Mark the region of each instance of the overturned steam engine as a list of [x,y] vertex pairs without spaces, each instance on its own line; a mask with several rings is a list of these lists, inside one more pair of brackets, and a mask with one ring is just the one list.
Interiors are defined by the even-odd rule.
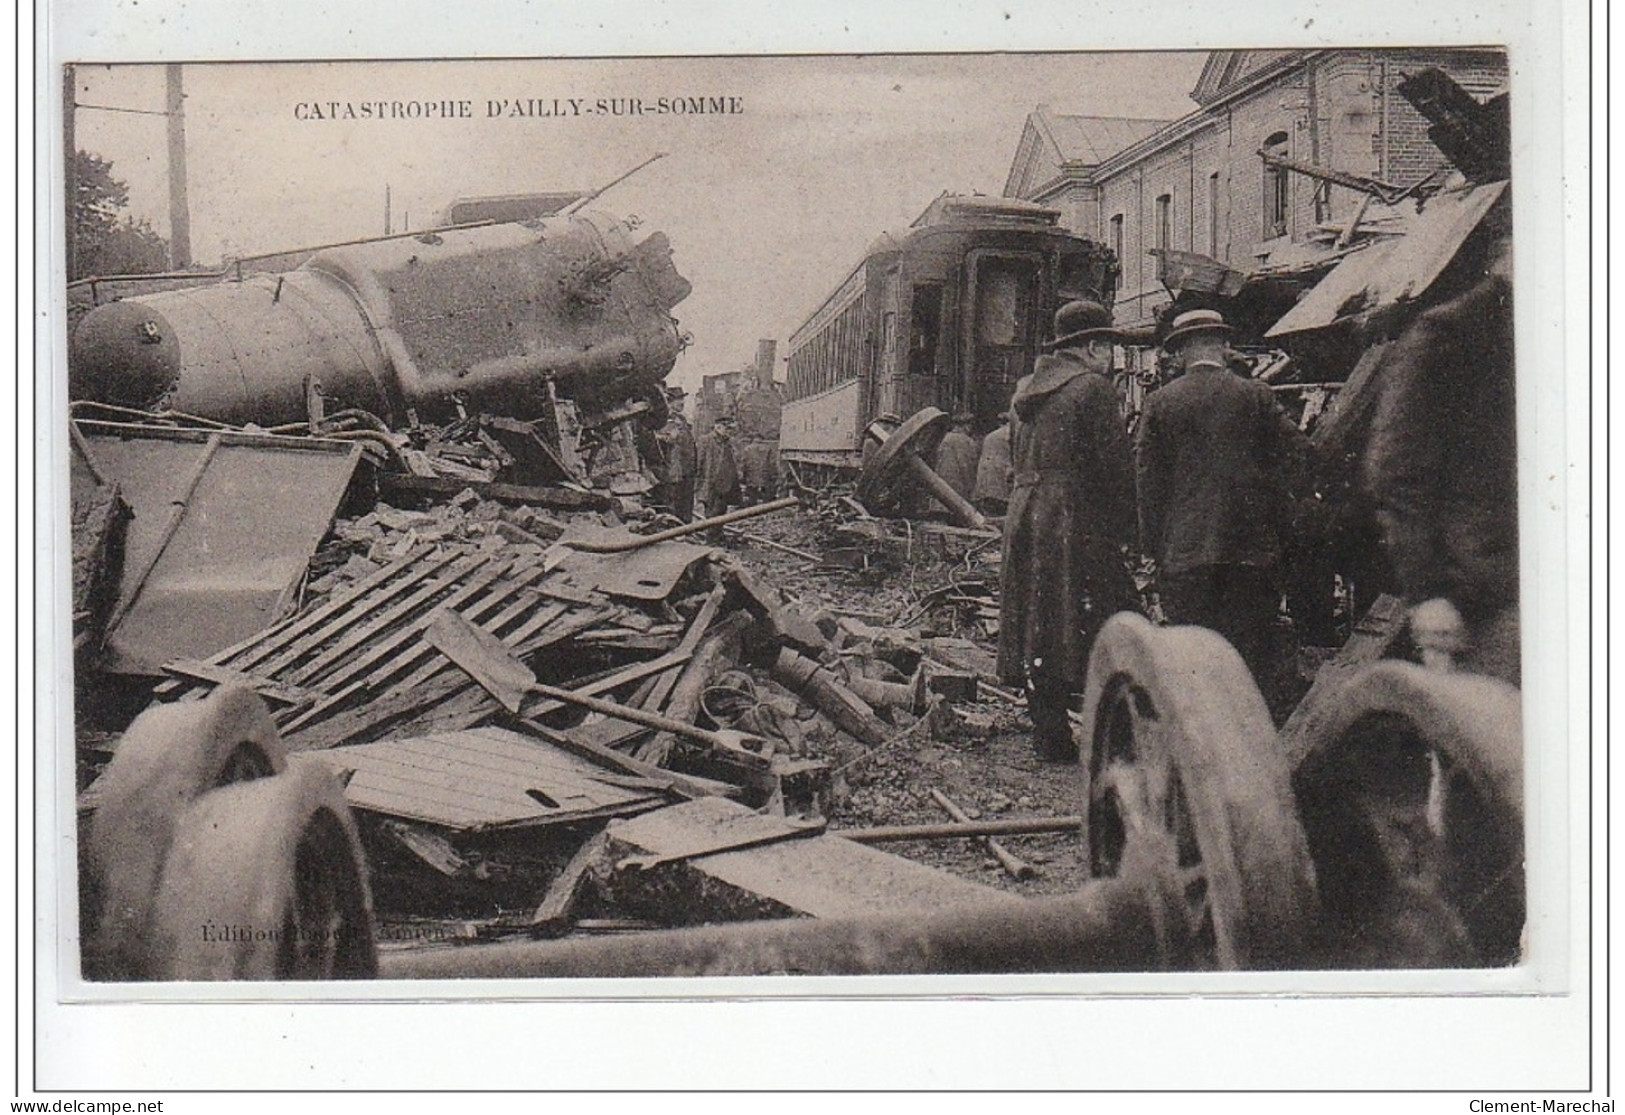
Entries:
[[499,414],[549,427],[556,444],[562,403],[582,431],[606,427],[641,414],[657,425],[666,418],[660,385],[686,342],[670,312],[692,289],[672,264],[670,242],[659,232],[634,243],[634,223],[584,211],[527,222],[450,229],[317,250],[297,271],[234,277],[215,285],[132,297],[93,309],[77,326],[70,352],[71,398],[152,410],[171,410],[223,423],[268,426],[306,421],[314,392],[328,411],[352,407],[378,416],[393,427],[454,420],[470,410]]

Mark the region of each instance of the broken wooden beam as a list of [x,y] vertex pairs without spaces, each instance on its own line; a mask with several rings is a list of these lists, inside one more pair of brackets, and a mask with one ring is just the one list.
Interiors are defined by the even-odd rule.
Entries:
[[1033,818],[1013,818],[997,820],[978,820],[962,823],[897,825],[829,830],[829,835],[864,844],[917,840],[963,839],[969,837],[1081,832],[1086,819],[1080,815],[1065,815],[1055,817]]
[[748,828],[750,836],[767,837],[778,831],[791,839],[747,849],[700,855],[642,870],[608,871],[598,881],[602,894],[616,906],[636,915],[660,918],[671,924],[777,917],[841,917],[901,910],[943,910],[999,898],[1018,903],[1021,899],[925,865],[829,835],[808,835],[793,821],[756,814],[743,805],[712,798],[688,802],[609,825],[613,861],[639,854],[659,857],[686,853]]
[[611,510],[616,504],[612,497],[560,487],[538,487],[446,477],[429,477],[385,472],[379,476],[380,494],[406,493],[433,496],[453,496],[468,488],[483,498],[506,504],[537,506],[568,510]]
[[840,728],[859,741],[874,747],[884,744],[893,733],[876,715],[868,703],[837,681],[816,662],[786,647],[777,656],[772,671],[774,679],[808,699]]
[[607,853],[609,837],[601,830],[582,844],[550,885],[543,899],[528,922],[528,929],[535,936],[558,936],[569,930],[572,920],[572,914],[590,871]]
[[[1011,877],[1020,880],[1031,878],[1037,874],[1036,868],[1010,853],[997,839],[990,836],[977,835],[971,837],[983,846],[1000,864]],[[934,801],[960,826],[970,825],[974,821],[961,807],[940,790],[932,789],[931,794]]]

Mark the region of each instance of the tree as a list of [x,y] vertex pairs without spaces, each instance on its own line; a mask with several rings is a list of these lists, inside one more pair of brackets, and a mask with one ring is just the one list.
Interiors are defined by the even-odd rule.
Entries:
[[112,163],[82,149],[74,154],[74,180],[76,185],[72,216],[75,233],[75,261],[71,280],[83,277],[164,272],[169,262],[169,242],[152,229],[148,220],[119,215],[128,203],[128,184],[112,176]]

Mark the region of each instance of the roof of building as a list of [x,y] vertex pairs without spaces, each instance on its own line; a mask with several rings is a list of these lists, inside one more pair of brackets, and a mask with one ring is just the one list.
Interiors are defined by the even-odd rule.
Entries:
[[1065,161],[1089,164],[1095,164],[1148,136],[1170,121],[1157,119],[1055,114],[1041,106],[1035,115],[1043,124],[1047,124],[1056,147]]

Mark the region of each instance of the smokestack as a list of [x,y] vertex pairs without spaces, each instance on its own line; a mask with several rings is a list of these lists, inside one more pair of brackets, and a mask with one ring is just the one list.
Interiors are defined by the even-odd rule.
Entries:
[[166,103],[170,208],[170,232],[171,266],[177,270],[190,267],[191,259],[184,114],[184,100],[181,65],[169,63],[166,67]]
[[765,388],[773,388],[776,357],[776,341],[771,339],[759,339],[755,365],[755,374],[758,385]]

